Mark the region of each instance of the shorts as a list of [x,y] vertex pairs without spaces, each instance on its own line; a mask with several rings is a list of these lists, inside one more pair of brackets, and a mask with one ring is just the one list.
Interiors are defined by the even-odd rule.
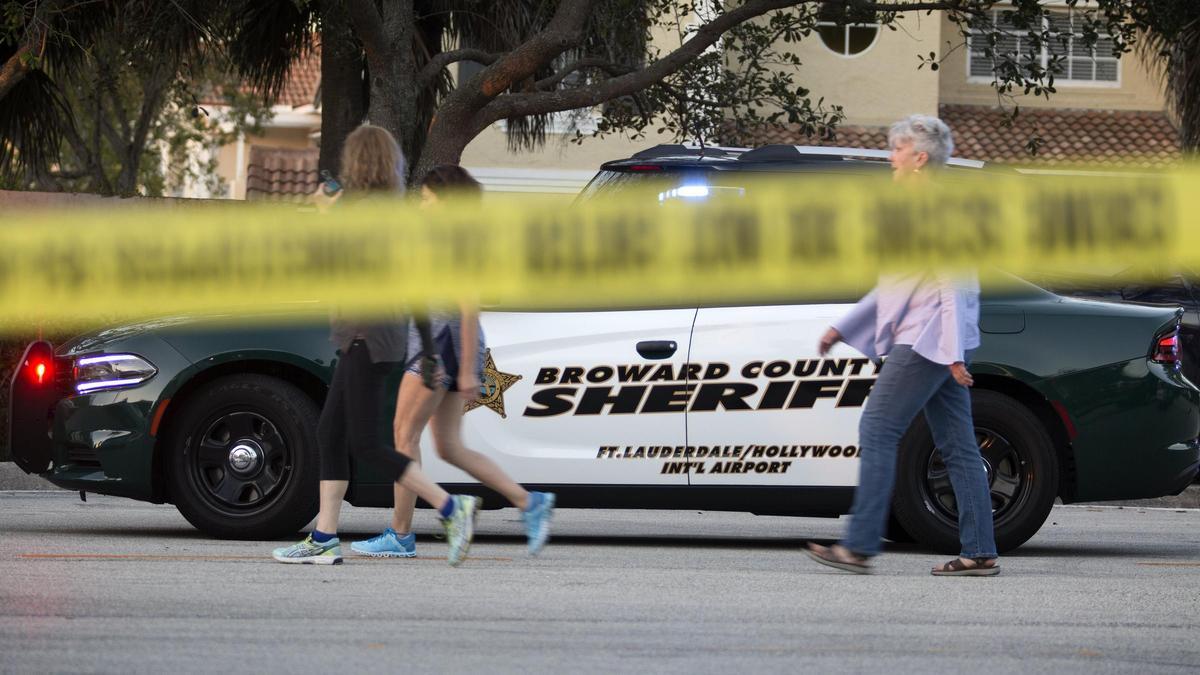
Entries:
[[[457,379],[460,369],[458,355],[449,328],[445,328],[433,337],[433,345],[437,355],[437,359],[441,367],[436,377],[442,386],[448,391],[457,392]],[[405,371],[421,376],[421,363],[424,353],[419,352],[409,360]]]
[[[457,379],[462,366],[460,362],[462,329],[460,316],[444,312],[434,312],[429,317],[434,352],[442,371],[439,382],[447,390],[453,392],[457,391]],[[423,344],[414,321],[410,321],[409,326],[407,353],[411,356],[406,363],[405,371],[421,375],[421,360],[424,355]],[[474,364],[468,364],[468,367],[474,366],[477,377],[482,381],[485,352],[485,340],[481,326],[477,326],[477,343],[473,350],[467,350],[468,359],[474,356]]]

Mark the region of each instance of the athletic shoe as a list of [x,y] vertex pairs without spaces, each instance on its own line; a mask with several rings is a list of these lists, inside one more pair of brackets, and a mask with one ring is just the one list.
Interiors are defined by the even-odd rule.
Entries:
[[305,540],[287,547],[278,548],[273,551],[273,557],[277,562],[293,564],[339,564],[343,562],[338,538],[333,538],[324,543],[315,542],[310,534]]
[[473,539],[475,522],[483,500],[477,497],[465,495],[452,495],[455,503],[451,516],[441,520],[449,547],[448,558],[449,563],[453,566],[459,565],[466,557]]
[[548,493],[530,492],[530,499],[536,499],[537,503],[527,510],[521,512],[528,540],[528,548],[530,555],[537,555],[548,541],[550,533],[550,524],[555,506],[556,498],[555,493]]
[[415,534],[410,532],[402,537],[393,529],[389,527],[381,534],[373,538],[363,541],[358,541],[351,543],[351,549],[355,552],[366,556],[386,558],[409,558],[416,557],[415,544]]

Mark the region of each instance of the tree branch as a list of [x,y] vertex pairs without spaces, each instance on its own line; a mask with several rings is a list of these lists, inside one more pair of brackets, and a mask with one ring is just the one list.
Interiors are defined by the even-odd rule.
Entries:
[[585,57],[575,61],[552,75],[534,83],[534,90],[551,91],[567,77],[577,71],[589,68],[595,68],[603,70],[612,76],[618,76],[632,72],[636,68],[613,63],[601,57]]
[[40,57],[44,51],[50,28],[47,16],[62,2],[54,0],[46,0],[36,6],[27,26],[23,37],[14,53],[0,66],[0,99],[2,99],[34,68],[31,64],[33,60]]
[[119,191],[123,194],[131,194],[136,191],[142,156],[153,122],[162,112],[163,98],[174,75],[173,71],[160,64],[149,72],[143,94],[142,106],[136,123],[133,127],[133,134],[129,141],[120,179]]
[[511,51],[480,73],[481,85],[478,92],[481,103],[496,98],[516,83],[531,78],[539,68],[548,63],[568,49],[579,43],[584,24],[591,8],[588,0],[561,0],[554,14],[545,29]]
[[15,53],[0,66],[0,100],[12,89],[17,85],[32,68],[29,64],[33,57],[33,42],[31,38],[36,38],[36,35],[27,35],[27,39],[18,48]]
[[[819,2],[822,0],[749,0],[721,14],[702,26],[684,43],[678,48],[644,68],[589,86],[551,92],[509,93],[498,95],[476,114],[473,126],[479,130],[500,119],[569,110],[593,106],[646,88],[673,74],[718,41],[723,34],[741,24],[771,11]],[[961,0],[939,0],[898,3],[894,4],[874,3],[855,6],[862,9],[896,13],[900,12],[934,10],[966,11]]]
[[504,54],[484,51],[480,49],[464,48],[436,54],[430,59],[418,74],[416,80],[418,89],[423,89],[431,84],[442,70],[455,63],[463,61],[471,61],[487,65],[495,63]]
[[107,94],[111,104],[115,110],[118,121],[121,125],[122,137],[127,139],[132,135],[131,120],[117,89],[116,76],[104,57],[99,57],[97,61],[97,68],[100,79],[97,89],[97,96],[101,95],[101,89]]

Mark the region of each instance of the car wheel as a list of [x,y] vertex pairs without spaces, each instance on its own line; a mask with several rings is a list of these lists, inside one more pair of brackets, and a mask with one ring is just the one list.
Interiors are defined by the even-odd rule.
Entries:
[[171,495],[180,513],[200,530],[215,537],[233,539],[271,539],[296,532],[314,517],[318,506],[316,431],[319,409],[305,393],[286,381],[263,375],[236,375],[213,381],[188,398],[173,425],[166,464]]
[[[1051,439],[1041,422],[1028,408],[1011,398],[995,392],[979,390],[971,395],[976,436],[987,471],[992,503],[996,543],[999,553],[1015,549],[1034,535],[1048,517],[1057,493],[1058,467]],[[960,552],[956,501],[946,468],[934,445],[930,431],[923,415],[919,415],[901,442],[893,513],[900,526],[918,541],[942,553],[955,554]]]
[[896,518],[894,514],[890,514],[885,530],[885,538],[894,543],[912,543],[915,541],[912,535],[906,531]]

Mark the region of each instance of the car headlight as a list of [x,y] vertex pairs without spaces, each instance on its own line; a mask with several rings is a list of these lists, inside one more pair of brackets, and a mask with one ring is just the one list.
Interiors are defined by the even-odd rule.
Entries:
[[154,376],[158,371],[153,365],[141,357],[130,354],[106,354],[104,355],[80,358],[75,361],[73,369],[73,378],[76,391],[82,394],[104,389],[127,387],[142,383]]

